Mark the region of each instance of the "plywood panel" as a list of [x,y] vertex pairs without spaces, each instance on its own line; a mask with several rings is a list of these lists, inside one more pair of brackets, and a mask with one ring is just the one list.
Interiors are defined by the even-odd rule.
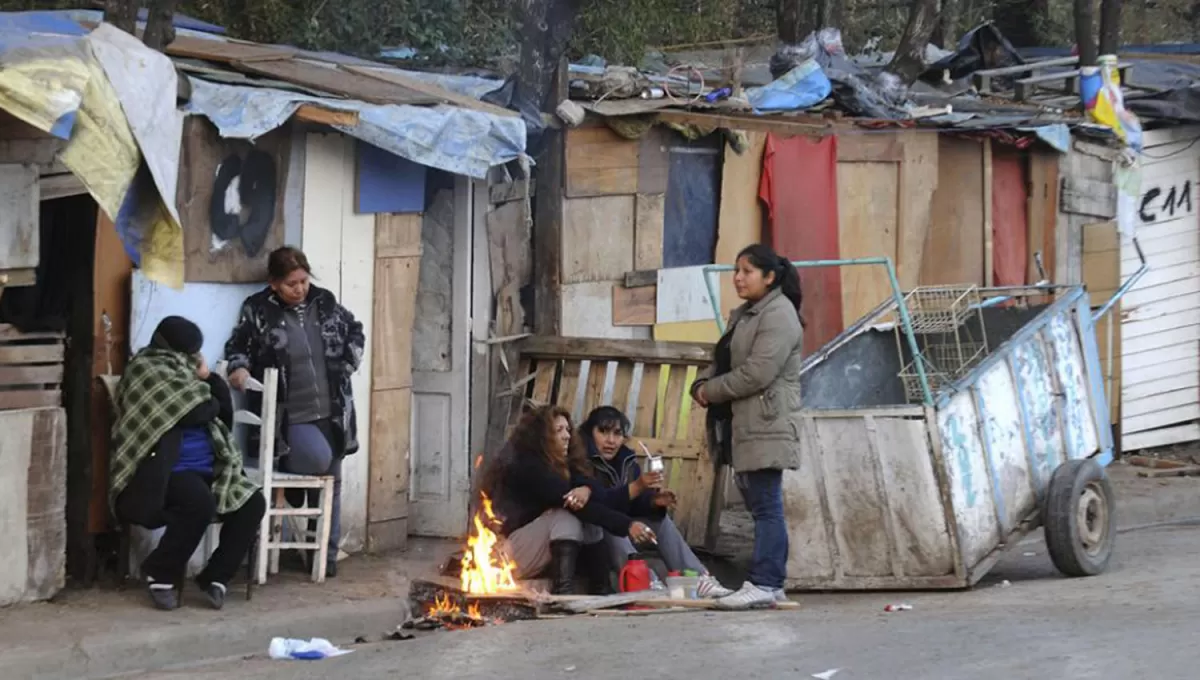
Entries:
[[648,339],[651,334],[650,328],[646,326],[613,326],[613,290],[614,282],[608,281],[590,282],[566,284],[562,286],[562,320],[564,337],[584,337],[622,339]]
[[[1055,226],[1057,219],[1058,185],[1058,153],[1034,150],[1029,153],[1028,254],[1026,281],[1037,282],[1043,278],[1054,282],[1055,245]],[[1036,259],[1040,252],[1042,266],[1040,271]]]
[[397,258],[378,258],[375,264],[375,277],[376,297],[374,305],[375,351],[373,357],[373,368],[374,390],[384,390],[412,387],[412,331],[416,310],[416,291],[419,279],[420,257],[402,257]]
[[[372,552],[403,548],[406,535],[402,537],[384,529],[394,520],[408,518],[408,502],[411,432],[411,389],[398,389],[378,390],[374,393],[370,423],[371,450],[373,455],[370,465],[370,480],[368,498],[368,547]],[[379,523],[386,523],[380,530],[375,529]]]
[[[123,372],[128,354],[131,323],[131,282],[133,266],[112,223],[102,211],[97,211],[97,220],[93,277],[93,308],[92,340],[93,352],[91,374],[93,378],[108,373],[119,375]],[[103,390],[91,389],[90,410],[91,432],[90,437],[92,468],[88,526],[89,533],[101,533],[107,530],[108,520],[107,496],[110,431],[108,399]],[[111,325],[111,332],[106,333],[104,320],[106,315]]]
[[571,129],[567,132],[566,147],[566,195],[573,198],[580,197],[636,194],[639,190],[639,141],[623,139],[607,127],[597,126]]
[[633,288],[626,288],[620,283],[613,283],[613,313],[612,322],[614,326],[645,326],[654,325],[656,317],[657,286],[652,286]]
[[[837,168],[840,256],[845,259],[868,257],[890,257],[894,263],[897,257],[896,246],[899,192],[900,165],[893,163],[839,163]],[[890,281],[883,266],[848,266],[841,268],[843,327],[848,327],[891,295]],[[871,187],[865,192],[862,187]]]
[[[202,116],[190,116],[185,120],[176,202],[184,234],[185,280],[204,282],[260,282],[266,279],[267,258],[270,252],[284,244],[284,209],[292,136],[289,128],[279,128],[260,137],[253,143],[242,140],[220,138],[215,126]],[[213,229],[224,220],[230,220],[228,228]]]
[[666,194],[637,194],[635,202],[634,250],[634,269],[641,270],[657,269],[663,266],[663,239],[665,204]]
[[0,169],[0,270],[37,268],[39,260],[39,198],[38,169],[32,165],[1,164]]
[[[1094,307],[1104,305],[1121,284],[1120,241],[1115,222],[1103,222],[1085,226],[1083,230],[1083,282],[1088,288],[1090,295],[1090,304]],[[1111,422],[1115,424],[1120,418],[1122,399],[1121,341],[1125,316],[1122,312],[1122,303],[1118,302],[1108,315],[1097,324],[1096,330],[1102,374],[1109,405]]]
[[422,228],[422,216],[418,214],[378,214],[375,221],[376,258],[410,257],[420,256],[422,252],[421,232]]
[[979,141],[939,135],[938,185],[934,195],[930,229],[927,235],[919,281],[921,285],[956,284],[984,284],[983,147]]
[[[355,177],[355,139],[342,136],[343,160],[341,180],[341,256],[340,267],[341,289],[339,300],[343,306],[352,311],[362,324],[366,341],[361,365],[352,378],[358,422],[369,422],[372,411],[372,372],[374,348],[374,309],[375,215],[358,215],[354,209],[356,188]],[[343,464],[342,545],[347,552],[357,552],[365,546],[366,511],[371,457],[370,431],[362,431],[361,426],[358,435],[360,448],[357,454],[346,459]]]
[[896,262],[897,274],[902,290],[909,290],[919,285],[921,267],[923,263],[933,207],[933,196],[938,185],[940,156],[938,136],[916,131],[908,131],[899,136],[903,143],[900,167],[896,249]]
[[615,281],[634,268],[634,219],[635,197],[631,195],[571,199],[566,201],[562,249],[563,284],[597,281]]
[[[721,197],[717,240],[714,260],[716,264],[733,265],[738,254],[745,247],[763,241],[764,216],[759,197],[759,187],[762,171],[763,156],[767,135],[761,132],[747,133],[748,149],[739,156],[730,146],[726,145],[721,175]],[[742,302],[737,296],[732,280],[732,272],[720,275],[720,306],[725,317]]]

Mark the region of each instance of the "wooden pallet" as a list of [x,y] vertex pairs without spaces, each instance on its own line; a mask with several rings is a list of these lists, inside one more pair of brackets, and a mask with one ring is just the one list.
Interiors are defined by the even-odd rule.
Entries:
[[712,346],[635,340],[615,340],[534,336],[522,342],[517,377],[505,395],[510,429],[519,420],[523,407],[556,404],[571,412],[576,425],[597,406],[612,405],[625,412],[633,424],[631,447],[641,456],[639,442],[664,459],[666,485],[677,494],[678,504],[671,515],[689,544],[715,546],[727,470],[716,466],[708,450],[704,409],[691,402],[690,388],[697,371],[709,365]]
[[0,324],[0,410],[11,410],[61,405],[65,347],[63,333],[23,333],[9,324]]

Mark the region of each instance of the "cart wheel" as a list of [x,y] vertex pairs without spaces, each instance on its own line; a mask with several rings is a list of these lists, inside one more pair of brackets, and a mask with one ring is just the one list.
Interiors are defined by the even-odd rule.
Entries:
[[1053,564],[1065,575],[1074,577],[1091,576],[1104,572],[1111,558],[1115,536],[1115,509],[1110,481],[1102,467],[1092,460],[1073,460],[1060,465],[1051,477],[1043,511],[1045,539]]

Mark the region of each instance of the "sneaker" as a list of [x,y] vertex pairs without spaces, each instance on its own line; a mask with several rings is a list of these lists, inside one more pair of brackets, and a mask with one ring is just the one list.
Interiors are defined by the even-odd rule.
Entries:
[[773,605],[777,602],[775,590],[761,588],[749,582],[745,582],[740,590],[728,596],[716,600],[716,608],[730,610],[740,610]]
[[775,601],[777,604],[790,602],[790,599],[789,599],[785,589],[781,588],[774,591]]
[[205,597],[211,607],[216,610],[221,610],[224,605],[226,597],[227,589],[225,585],[217,582],[213,582],[206,585],[202,583],[197,582]]
[[155,582],[149,579],[147,586],[148,592],[155,608],[166,611],[177,609],[179,605],[179,596],[172,584]]
[[719,599],[727,597],[734,594],[734,591],[725,587],[715,578],[711,576],[701,576],[696,590],[696,594],[699,599]]

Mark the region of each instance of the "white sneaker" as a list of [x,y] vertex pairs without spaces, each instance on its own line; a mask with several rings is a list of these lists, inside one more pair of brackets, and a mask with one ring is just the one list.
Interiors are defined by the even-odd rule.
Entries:
[[739,610],[772,605],[777,602],[775,590],[761,588],[749,582],[745,582],[740,590],[728,596],[721,598],[716,601],[717,608],[729,610]]
[[701,576],[696,590],[696,594],[699,599],[720,599],[734,594],[734,591],[725,587],[715,578],[711,576]]
[[774,591],[775,601],[777,603],[786,603],[790,602],[785,589],[781,588]]

